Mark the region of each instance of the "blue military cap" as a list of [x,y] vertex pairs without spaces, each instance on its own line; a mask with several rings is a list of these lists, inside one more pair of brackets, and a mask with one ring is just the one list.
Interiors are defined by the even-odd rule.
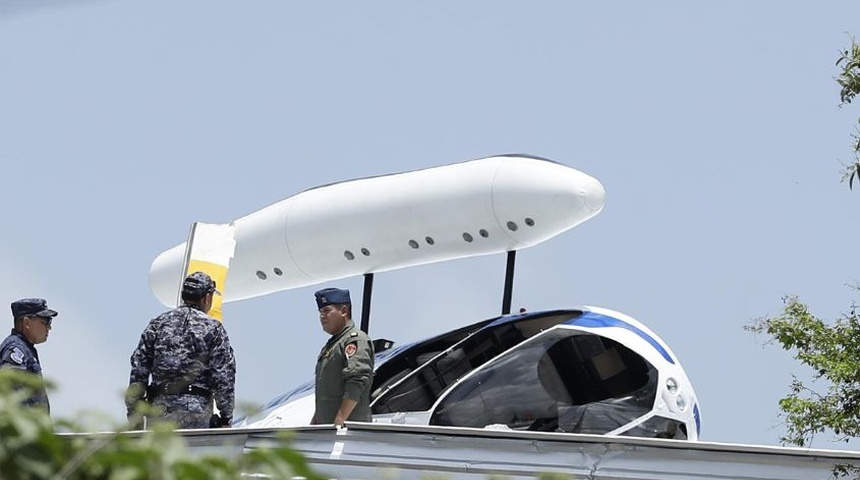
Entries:
[[351,304],[349,290],[336,288],[327,288],[315,292],[316,301],[318,308],[322,308],[325,306],[335,304]]
[[198,271],[191,274],[186,277],[183,283],[182,290],[183,295],[187,295],[193,297],[202,297],[209,293],[214,292],[220,295],[220,293],[217,289],[216,282],[206,273]]
[[13,317],[34,316],[38,316],[48,318],[52,318],[58,315],[57,311],[48,308],[46,300],[39,298],[27,298],[18,300],[11,303],[11,309]]

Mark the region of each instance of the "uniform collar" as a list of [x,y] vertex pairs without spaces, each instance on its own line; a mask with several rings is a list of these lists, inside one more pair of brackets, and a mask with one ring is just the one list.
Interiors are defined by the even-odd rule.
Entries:
[[346,332],[354,328],[354,324],[353,320],[349,319],[346,322],[344,327],[342,331],[335,335],[337,336],[341,336]]
[[190,309],[205,313],[200,305],[194,304],[185,303],[179,307],[185,307]]
[[35,350],[35,348],[34,344],[29,341],[24,334],[16,329],[12,328],[12,335],[14,335],[18,337],[26,343],[31,349]]

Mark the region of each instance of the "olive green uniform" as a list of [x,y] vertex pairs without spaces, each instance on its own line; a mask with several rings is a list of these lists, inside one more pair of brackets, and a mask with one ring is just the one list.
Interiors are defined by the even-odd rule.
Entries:
[[369,404],[374,364],[374,353],[370,338],[362,331],[356,328],[352,320],[348,320],[344,329],[339,333],[331,336],[320,352],[315,369],[315,397],[316,405],[315,424],[334,424],[335,417],[344,399],[356,400],[357,404],[347,420],[370,422],[372,418]]

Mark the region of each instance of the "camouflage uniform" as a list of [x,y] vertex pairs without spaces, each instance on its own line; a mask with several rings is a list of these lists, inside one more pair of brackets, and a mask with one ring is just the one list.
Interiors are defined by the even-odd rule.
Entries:
[[[35,375],[42,381],[42,370],[37,352],[34,343],[41,343],[47,341],[53,319],[58,315],[57,311],[48,308],[46,300],[39,298],[25,298],[11,302],[11,310],[15,325],[10,335],[0,343],[0,368],[9,368],[28,372]],[[47,393],[44,383],[40,384],[22,404],[44,408],[50,414],[50,408]],[[30,329],[30,324],[22,323],[35,317],[39,318],[41,327]]]
[[364,332],[356,328],[352,320],[348,320],[344,329],[338,334],[332,335],[320,352],[315,369],[316,424],[330,424],[334,422],[336,414],[344,399],[351,399],[358,402],[347,420],[368,422],[372,421],[370,406],[370,391],[372,382],[374,365],[374,354],[371,340]]
[[[13,368],[32,373],[42,379],[42,369],[39,360],[38,353],[34,345],[26,339],[23,334],[13,329],[10,335],[0,343],[0,368]],[[45,387],[42,385],[33,395],[24,401],[24,405],[41,407],[50,413],[50,405]]]
[[[181,428],[208,428],[210,419],[213,413],[212,402],[213,397],[222,419],[231,419],[234,406],[235,359],[226,331],[221,323],[194,306],[184,305],[152,319],[141,336],[140,342],[131,357],[130,389],[125,402],[130,416],[133,412],[134,407],[141,397],[151,375],[152,381],[147,390],[147,400],[164,411],[162,418],[174,422]],[[138,394],[133,388],[136,383]]]

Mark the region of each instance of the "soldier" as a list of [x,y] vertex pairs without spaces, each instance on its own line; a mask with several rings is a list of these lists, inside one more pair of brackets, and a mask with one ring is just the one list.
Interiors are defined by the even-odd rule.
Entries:
[[[234,405],[235,365],[234,353],[223,325],[216,319],[207,315],[212,306],[213,295],[220,295],[213,280],[204,272],[195,272],[184,279],[181,296],[183,305],[164,313],[150,321],[131,357],[131,372],[125,401],[130,421],[137,420],[135,406],[143,399],[163,411],[161,418],[175,423],[181,428],[230,427]],[[213,415],[213,397],[220,414]]]
[[[11,334],[0,343],[0,368],[13,368],[32,373],[42,379],[42,370],[35,345],[47,341],[53,320],[59,313],[49,308],[45,299],[37,298],[24,298],[11,303],[11,307],[14,324]],[[44,408],[50,414],[50,405],[45,387],[43,385],[24,401],[25,405]]]
[[348,289],[326,288],[315,293],[316,300],[323,330],[331,336],[320,352],[315,369],[315,394],[316,408],[311,424],[333,424],[341,428],[346,420],[368,422],[372,421],[370,406],[370,391],[373,377],[374,359],[373,347],[370,339],[364,332],[356,328],[351,318],[351,303]]

